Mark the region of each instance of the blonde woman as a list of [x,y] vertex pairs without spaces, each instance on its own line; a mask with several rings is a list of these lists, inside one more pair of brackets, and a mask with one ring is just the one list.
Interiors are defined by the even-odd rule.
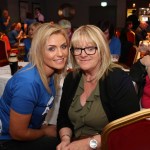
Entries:
[[28,37],[27,38],[23,40],[23,42],[25,46],[25,51],[24,60],[25,62],[29,61],[28,58],[28,54],[30,50],[32,40],[33,36],[33,35],[36,30],[41,24],[42,23],[36,22],[32,23],[29,27],[28,32]]
[[110,50],[104,35],[102,31],[97,27],[93,25],[85,25],[78,28],[73,34],[71,41],[71,52],[73,57],[74,63],[74,72],[69,73],[66,77],[64,81],[63,90],[57,122],[57,127],[60,137],[61,143],[57,146],[57,150],[85,150],[100,149],[101,145],[101,132],[104,126],[111,121],[126,115],[130,114],[139,110],[140,109],[139,104],[135,90],[131,80],[129,76],[117,65],[111,62]]
[[42,124],[48,111],[53,105],[53,101],[56,92],[55,87],[55,83],[54,76],[58,76],[59,72],[65,68],[67,62],[69,41],[65,31],[61,27],[57,25],[52,26],[48,23],[43,23],[37,30],[33,37],[32,43],[29,55],[29,64],[17,72],[8,82],[6,86],[3,94],[0,100],[0,120],[2,123],[2,128],[0,136],[0,146],[5,149],[18,150],[34,149],[37,150],[55,150],[57,141],[55,137],[56,137],[56,126],[52,125],[51,126],[43,125]]

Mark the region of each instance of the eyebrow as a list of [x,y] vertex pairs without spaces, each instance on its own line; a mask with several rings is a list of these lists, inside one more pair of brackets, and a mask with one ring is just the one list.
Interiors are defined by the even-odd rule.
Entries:
[[[62,45],[67,44],[68,46],[67,42],[62,43],[64,44],[60,44]],[[47,45],[50,46],[58,46],[56,45]]]

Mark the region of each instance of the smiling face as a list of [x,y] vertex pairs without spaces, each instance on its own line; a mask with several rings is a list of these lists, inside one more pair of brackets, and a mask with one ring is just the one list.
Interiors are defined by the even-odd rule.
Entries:
[[107,40],[109,41],[110,40],[109,31],[107,28],[104,32],[104,34]]
[[30,38],[33,38],[33,35],[36,29],[36,28],[37,27],[33,26],[29,28],[29,30],[28,34]]
[[[97,49],[94,50],[96,51],[95,54],[91,55],[87,55],[85,52],[85,51],[82,50],[82,51],[81,55],[75,56],[75,59],[77,63],[83,71],[88,72],[97,72],[97,71],[99,68],[101,60],[100,59],[100,54],[99,54]],[[78,48],[92,47],[95,47],[96,45],[92,43],[88,42],[80,42],[80,46],[79,44]]]
[[45,50],[43,54],[44,62],[44,68],[48,77],[50,75],[56,70],[60,70],[64,68],[67,61],[69,51],[67,42],[65,38],[62,34],[58,33],[59,34],[54,34],[49,37],[46,43],[46,45]]

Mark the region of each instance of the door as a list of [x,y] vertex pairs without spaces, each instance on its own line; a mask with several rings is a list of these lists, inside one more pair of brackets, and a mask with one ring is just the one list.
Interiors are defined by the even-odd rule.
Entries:
[[97,6],[91,6],[89,9],[89,23],[92,24],[97,25],[99,21],[104,20],[109,20],[115,27],[116,25],[116,13],[117,15],[116,11],[116,9],[117,11],[116,6],[109,6],[105,7]]

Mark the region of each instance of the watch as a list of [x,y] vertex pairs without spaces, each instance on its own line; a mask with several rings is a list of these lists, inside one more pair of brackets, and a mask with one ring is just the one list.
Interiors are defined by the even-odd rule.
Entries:
[[95,149],[97,148],[97,140],[93,139],[91,139],[89,143],[90,148]]

